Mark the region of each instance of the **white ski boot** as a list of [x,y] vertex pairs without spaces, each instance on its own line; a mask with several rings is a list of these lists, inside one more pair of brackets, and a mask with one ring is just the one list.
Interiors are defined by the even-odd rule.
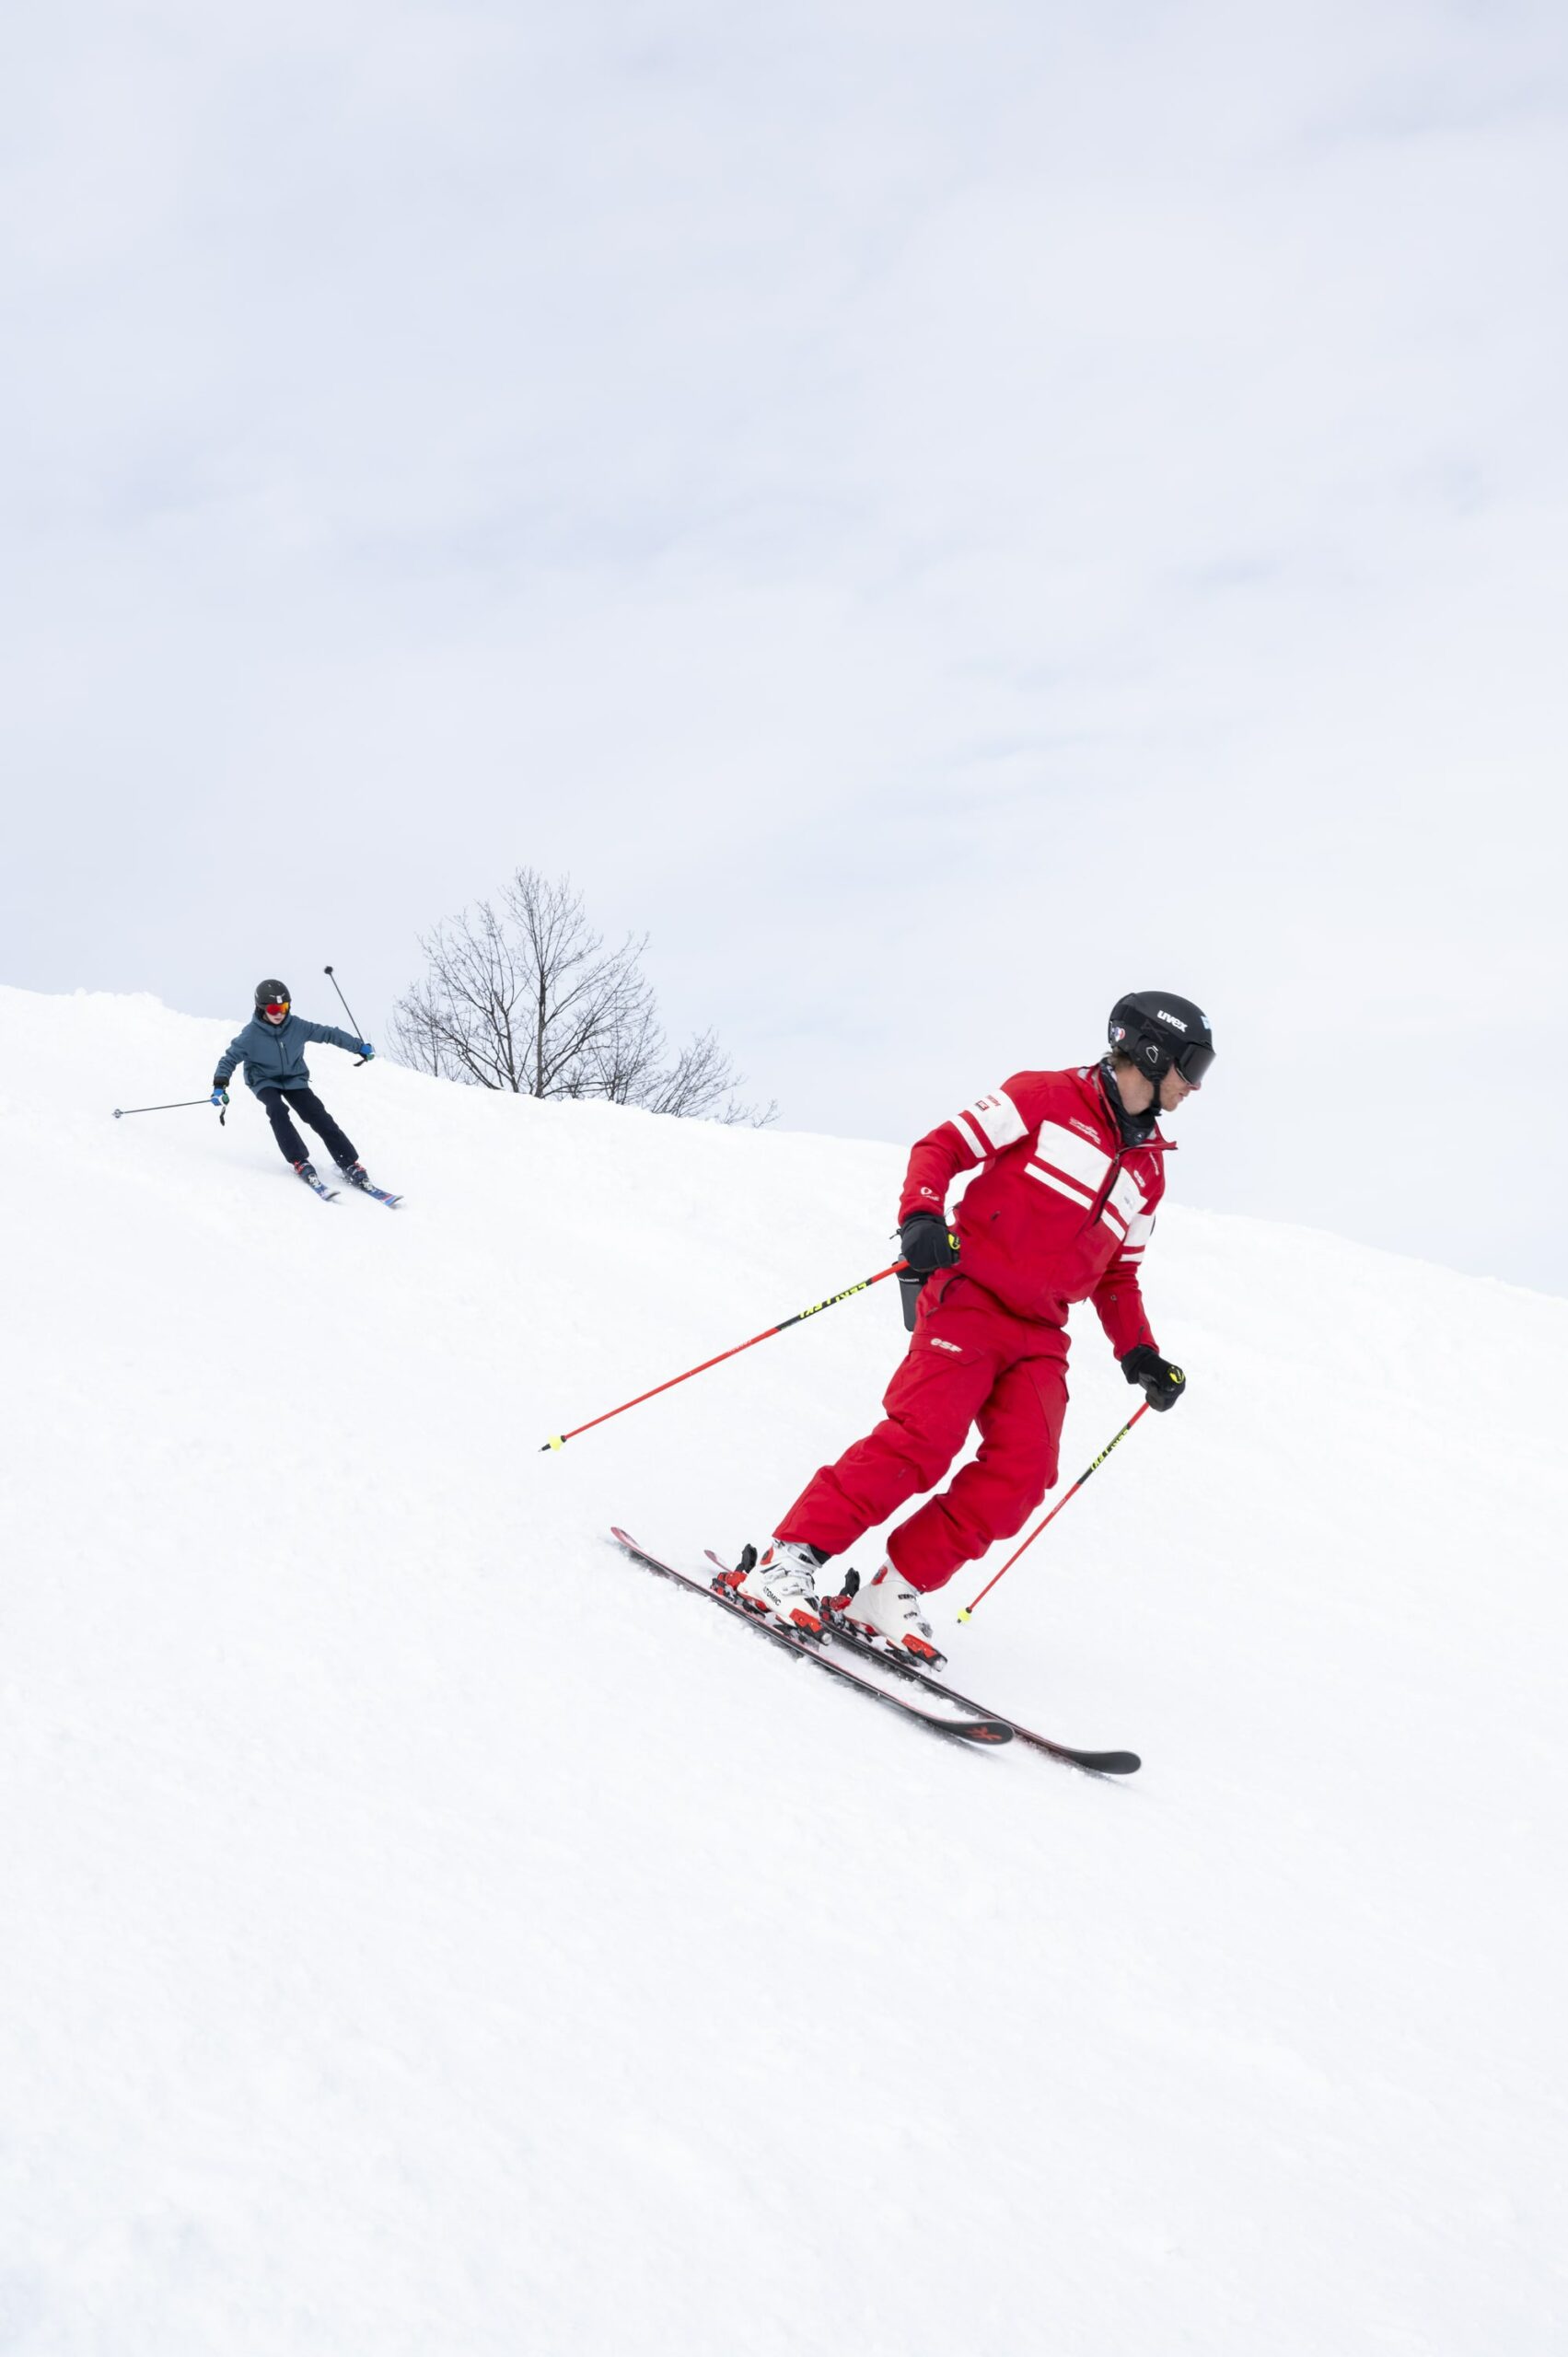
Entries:
[[817,1589],[823,1559],[813,1547],[775,1539],[759,1555],[750,1545],[744,1549],[738,1566],[715,1577],[713,1586],[729,1598],[796,1632],[814,1637],[823,1634],[823,1624],[818,1607]]
[[946,1666],[946,1656],[935,1646],[933,1628],[924,1616],[926,1599],[889,1564],[884,1564],[869,1583],[861,1585],[851,1573],[844,1596],[833,1599],[833,1617],[842,1618],[850,1630],[868,1640],[879,1649],[904,1655],[933,1673]]

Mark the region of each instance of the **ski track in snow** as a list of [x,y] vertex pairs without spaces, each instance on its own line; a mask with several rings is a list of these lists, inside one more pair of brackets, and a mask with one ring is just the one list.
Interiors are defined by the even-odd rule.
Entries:
[[[1559,2351],[1566,2342],[1561,2238],[1564,1776],[1558,1683],[1565,1480],[1558,1402],[1568,1303],[1255,1221],[1168,1209],[1145,1278],[1156,1332],[1191,1378],[1179,1411],[1144,1422],[951,1643],[958,1686],[1065,1740],[1140,1749],[1142,1775],[1118,1789],[1012,1747],[974,1757],[921,1736],[635,1571],[604,1538],[613,1520],[682,1563],[761,1538],[814,1466],[869,1423],[903,1339],[889,1284],[549,1456],[543,1439],[885,1264],[902,1149],[504,1098],[313,1051],[313,1080],[403,1208],[317,1203],[289,1178],[253,1102],[112,1122],[110,1108],[198,1092],[236,1022],[179,1016],[149,999],[0,993],[8,1292],[0,1756],[6,1932],[0,1977],[0,2351],[17,2357],[517,2357],[517,2351],[1090,2356]],[[1125,1418],[1130,1399],[1091,1314],[1079,1312],[1063,1469],[1070,1480]]]

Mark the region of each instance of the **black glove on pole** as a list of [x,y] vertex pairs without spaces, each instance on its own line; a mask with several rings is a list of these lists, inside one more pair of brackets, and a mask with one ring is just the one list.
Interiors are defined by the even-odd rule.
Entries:
[[917,1213],[904,1222],[900,1230],[900,1246],[905,1263],[899,1279],[901,1310],[906,1331],[914,1332],[920,1295],[930,1275],[958,1260],[957,1238],[947,1229],[946,1221],[931,1213]]
[[[331,980],[333,988],[340,999],[358,1039],[363,1041],[365,1036],[361,1030],[336,980],[333,966],[328,963],[323,970],[328,978]],[[365,1056],[356,1059],[356,1068],[368,1061]]]
[[912,1272],[925,1276],[956,1264],[959,1257],[957,1237],[948,1228],[946,1219],[924,1212],[913,1213],[901,1224],[899,1233],[900,1253]]
[[1151,1345],[1142,1344],[1126,1353],[1119,1362],[1128,1383],[1141,1387],[1149,1406],[1159,1411],[1168,1411],[1182,1395],[1186,1379],[1182,1370],[1162,1357]]

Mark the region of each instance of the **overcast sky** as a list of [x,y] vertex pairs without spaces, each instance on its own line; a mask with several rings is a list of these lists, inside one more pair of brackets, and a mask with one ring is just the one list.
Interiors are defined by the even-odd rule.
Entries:
[[1120,990],[1179,989],[1211,1011],[1221,1062],[1179,1125],[1179,1197],[1321,1225],[1533,1285],[1568,1289],[1564,828],[1568,617],[1568,18],[1561,5],[1040,6],[1040,0],[413,6],[392,0],[34,0],[0,34],[6,366],[0,373],[0,732],[7,814],[0,974],[34,988],[146,989],[228,1026],[264,971],[329,1016],[328,958],[373,1038],[418,963],[415,935],[528,863],[574,875],[604,928],[650,932],[649,967],[676,1029],[711,1023],[787,1126],[907,1139],[1013,1069],[1091,1055]]

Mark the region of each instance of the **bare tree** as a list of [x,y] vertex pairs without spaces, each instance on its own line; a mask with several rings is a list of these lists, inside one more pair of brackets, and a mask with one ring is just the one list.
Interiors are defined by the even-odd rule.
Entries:
[[710,1029],[670,1060],[651,988],[640,969],[646,935],[606,951],[569,879],[552,880],[527,867],[517,870],[495,904],[482,900],[420,937],[427,969],[394,1008],[391,1024],[398,1061],[459,1082],[547,1098],[598,1098],[673,1114],[761,1126],[775,1117],[776,1104],[760,1111],[735,1097],[740,1080]]

